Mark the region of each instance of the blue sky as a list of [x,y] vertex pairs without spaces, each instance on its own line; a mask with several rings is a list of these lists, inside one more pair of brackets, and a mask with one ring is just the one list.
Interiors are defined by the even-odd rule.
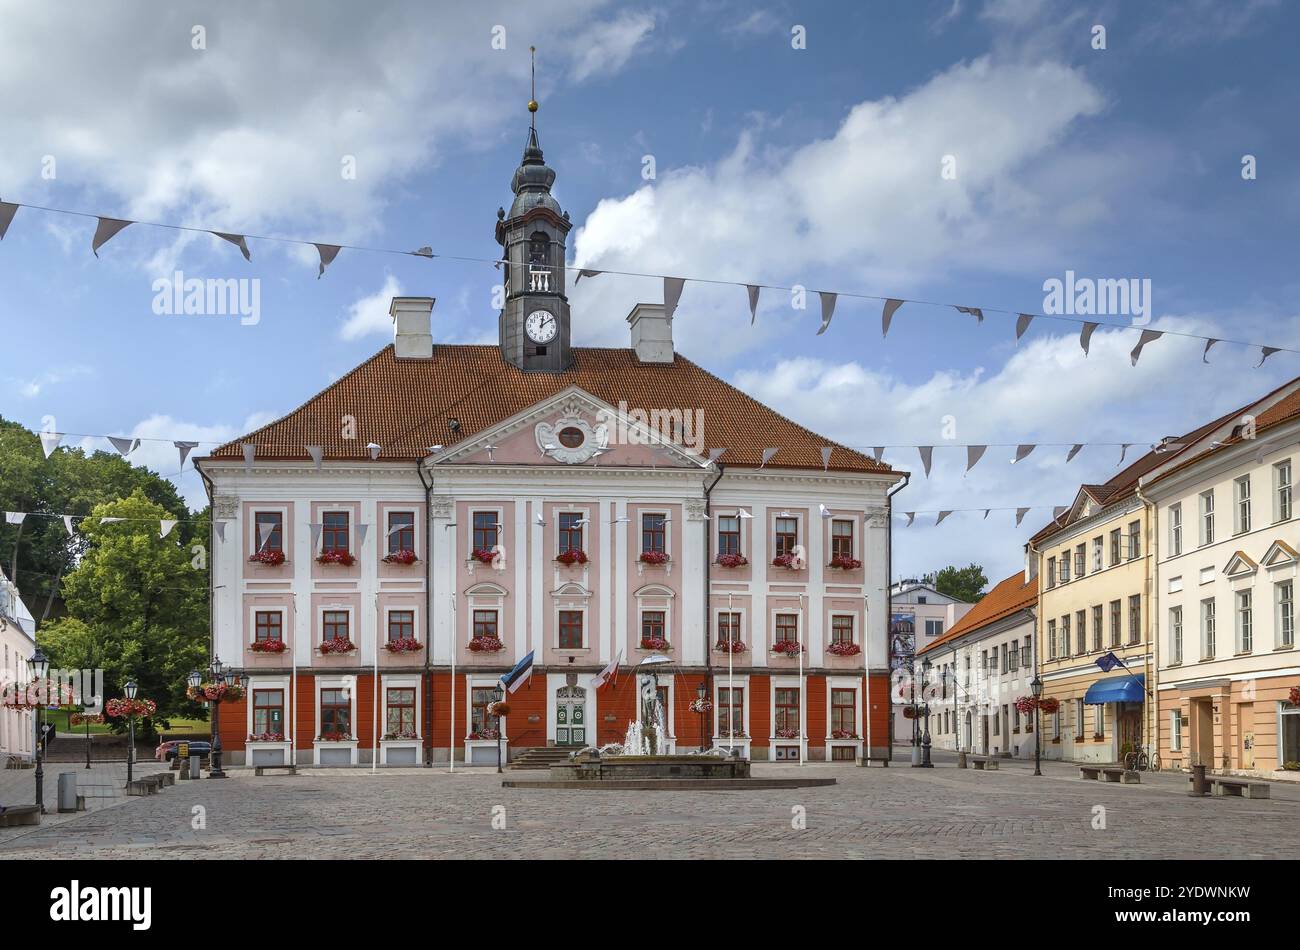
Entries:
[[[575,225],[569,255],[587,266],[843,290],[1042,312],[1044,280],[1065,275],[1151,280],[1155,328],[1297,346],[1294,240],[1300,203],[1296,10],[1280,3],[1070,4],[1031,0],[841,3],[502,4],[369,4],[323,18],[313,4],[128,4],[81,13],[72,31],[50,9],[0,0],[0,91],[8,112],[0,134],[0,199],[234,231],[490,258],[493,226],[525,140],[529,44],[538,45],[539,138]],[[495,337],[491,266],[346,251],[318,281],[314,250],[252,240],[252,263],[215,238],[131,226],[92,257],[93,222],[21,209],[0,247],[0,413],[36,428],[50,415],[59,431],[223,440],[291,409],[388,342],[387,298],[395,293],[435,296],[434,341],[485,342]],[[1085,360],[1072,327],[1038,321],[1017,347],[1011,318],[991,313],[983,325],[947,309],[905,306],[882,341],[877,303],[842,299],[829,333],[817,338],[816,304],[796,312],[785,294],[767,293],[751,330],[743,289],[687,284],[675,326],[678,350],[811,428],[850,445],[927,444],[998,442],[1148,442],[1193,427],[1300,372],[1288,353],[1252,370],[1259,354],[1220,345],[1203,366],[1197,342],[1165,337],[1129,366],[1133,331],[1099,331]],[[965,478],[963,450],[939,448],[928,480],[911,450],[885,456],[916,474],[900,509],[1068,504],[1077,485],[1113,474],[1119,451],[1090,448],[1065,467],[1063,450],[1041,449],[1013,469],[997,447]],[[1048,517],[1039,509],[1016,531],[1010,514],[954,515],[939,527],[896,528],[895,569],[903,575],[975,559],[997,580],[1020,565],[1022,541]],[[261,279],[261,320],[153,314],[153,281],[180,269],[188,277]],[[635,301],[661,299],[657,281],[602,276],[571,292],[577,343],[626,345],[625,315]],[[147,442],[132,458],[175,476],[174,450]],[[176,475],[192,504],[202,497],[193,471]],[[1257,178],[1242,180],[1242,156],[1255,156]],[[793,27],[805,27],[806,49],[792,49]],[[1093,49],[1094,26],[1105,26],[1106,49]],[[356,178],[339,174],[345,156],[355,157]],[[642,179],[645,155],[654,156],[655,180]],[[955,179],[940,176],[944,156],[953,156]],[[505,50],[492,48],[495,26],[504,27]]]

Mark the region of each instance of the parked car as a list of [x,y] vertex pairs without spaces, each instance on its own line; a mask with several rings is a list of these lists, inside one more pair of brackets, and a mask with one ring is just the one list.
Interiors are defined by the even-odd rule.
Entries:
[[177,746],[184,742],[188,742],[190,755],[191,758],[198,757],[205,758],[209,756],[211,751],[211,743],[206,740],[169,740],[161,743],[155,751],[155,757],[158,762],[171,761],[177,757]]

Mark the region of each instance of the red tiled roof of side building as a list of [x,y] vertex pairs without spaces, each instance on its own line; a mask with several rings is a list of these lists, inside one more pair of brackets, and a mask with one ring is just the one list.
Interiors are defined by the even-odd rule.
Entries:
[[[670,364],[642,363],[631,348],[574,348],[574,366],[560,374],[525,373],[502,359],[498,346],[436,344],[431,359],[398,359],[390,344],[286,416],[214,450],[208,458],[225,459],[242,458],[242,443],[253,443],[257,459],[307,460],[306,445],[322,445],[326,460],[368,460],[367,442],[382,446],[381,460],[415,460],[427,456],[430,445],[452,446],[502,422],[533,405],[574,386],[617,408],[621,402],[644,411],[674,409],[702,411],[703,453],[712,448],[727,448],[721,462],[730,466],[759,467],[765,447],[780,447],[768,465],[773,468],[823,469],[821,447],[831,446],[830,471],[902,475],[868,456],[830,441],[790,420],[678,354]],[[345,416],[355,419],[355,438],[343,438]],[[460,431],[453,433],[448,420],[457,419]]]
[[1037,577],[1025,583],[1023,569],[1001,581],[986,594],[951,628],[936,640],[922,648],[918,653],[927,653],[967,633],[1011,615],[1036,604],[1038,593]]

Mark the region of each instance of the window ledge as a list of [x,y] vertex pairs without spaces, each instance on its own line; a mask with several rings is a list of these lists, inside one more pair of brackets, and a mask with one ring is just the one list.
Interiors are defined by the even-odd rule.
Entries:
[[1287,651],[1295,649],[1295,644],[1289,644],[1287,645],[1276,646],[1273,648],[1273,652]]
[[592,652],[591,648],[562,648],[554,647],[551,652],[557,655],[564,656],[579,656],[589,654]]

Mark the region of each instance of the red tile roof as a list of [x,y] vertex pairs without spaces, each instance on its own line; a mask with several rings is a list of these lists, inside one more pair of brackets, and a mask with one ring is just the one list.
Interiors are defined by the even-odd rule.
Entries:
[[[285,417],[212,451],[211,458],[242,458],[241,443],[254,443],[257,459],[306,460],[305,444],[322,445],[327,460],[368,460],[367,442],[382,446],[381,460],[414,460],[426,457],[429,445],[453,446],[574,385],[615,408],[622,401],[648,412],[657,409],[702,410],[703,450],[725,447],[724,465],[757,468],[767,447],[781,448],[768,465],[773,468],[822,469],[821,447],[833,446],[829,470],[844,472],[900,474],[872,458],[832,442],[796,424],[678,354],[671,364],[642,363],[629,348],[574,348],[574,366],[560,374],[526,373],[504,361],[495,345],[436,345],[431,359],[397,359],[390,344]],[[343,439],[343,417],[356,418],[355,438]],[[459,432],[452,433],[449,419],[459,420]]]
[[1037,577],[1025,584],[1023,571],[1019,571],[997,584],[986,594],[952,627],[943,635],[919,650],[917,654],[929,652],[950,641],[1036,604],[1038,592]]

